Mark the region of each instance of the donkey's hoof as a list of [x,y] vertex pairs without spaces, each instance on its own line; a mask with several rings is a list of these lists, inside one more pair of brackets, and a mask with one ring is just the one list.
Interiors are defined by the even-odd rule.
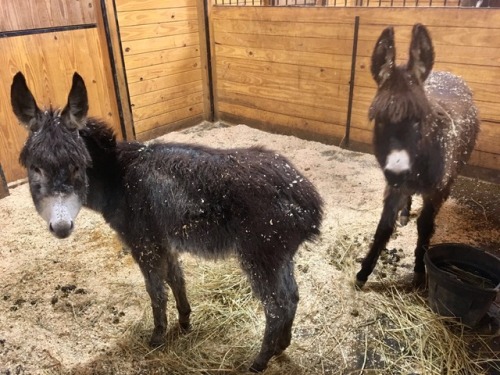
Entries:
[[412,284],[413,288],[418,289],[424,289],[426,285],[426,274],[424,273],[415,272],[413,277]]
[[165,334],[164,332],[160,333],[156,333],[155,331],[151,337],[151,338],[149,342],[150,347],[155,348],[157,348],[165,344]]
[[260,364],[255,362],[250,366],[249,371],[250,372],[255,373],[259,373],[263,371],[267,368],[267,364]]
[[149,342],[149,346],[152,348],[157,348],[165,344],[165,340],[162,338],[152,338]]
[[364,280],[364,281],[357,278],[356,278],[355,282],[355,286],[356,290],[361,290],[365,284],[366,282],[366,280]]
[[184,333],[190,332],[192,327],[190,323],[191,322],[180,322],[179,320],[179,324],[180,330],[183,334]]

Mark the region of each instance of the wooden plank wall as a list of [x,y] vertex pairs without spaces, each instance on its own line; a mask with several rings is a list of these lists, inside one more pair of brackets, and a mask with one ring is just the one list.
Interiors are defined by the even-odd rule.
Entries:
[[[75,1],[65,2],[50,0],[34,0],[22,2],[15,0],[2,0],[0,23],[0,64],[0,79],[3,83],[0,87],[0,159],[7,181],[11,182],[25,177],[26,173],[17,161],[26,137],[26,130],[19,124],[12,111],[10,103],[10,86],[13,77],[18,71],[22,71],[40,107],[56,106],[65,106],[72,79],[73,72],[78,71],[85,79],[89,95],[90,115],[102,118],[109,122],[118,134],[122,134],[113,89],[112,78],[106,46],[102,44],[100,35],[96,25],[96,6],[98,0]],[[79,25],[83,24],[88,28],[41,33],[38,29]],[[11,33],[21,33],[16,37]]]
[[136,135],[137,139],[149,139],[180,127],[200,123],[206,116],[205,104],[208,100],[208,90],[205,86],[204,75],[206,73],[205,56],[201,56],[203,40],[199,37],[202,30],[199,1],[194,0],[116,0],[116,6],[126,74]]
[[[467,7],[475,7],[477,0],[211,0],[212,5],[233,6],[296,6],[300,7],[309,6],[331,6],[344,7],[348,6],[377,7],[456,7],[460,6]],[[495,7],[499,0],[488,0],[488,6]]]
[[324,8],[284,8],[254,7],[250,8],[216,7],[212,11],[213,35],[216,72],[216,103],[219,119],[231,121],[243,120],[255,126],[261,125],[270,130],[285,131],[299,136],[307,133],[336,138],[342,138],[345,132],[346,114],[351,62],[354,18],[346,13],[329,12],[333,18],[328,19]]
[[474,92],[482,120],[482,130],[470,164],[500,170],[500,111],[498,105],[498,93],[500,82],[500,40],[494,37],[500,30],[500,11],[482,9],[406,8],[330,8],[213,7],[212,14],[213,42],[216,90],[216,110],[221,121],[242,122],[267,130],[280,131],[336,144],[345,135],[355,16],[360,18],[350,139],[367,145],[371,144],[372,130],[367,114],[375,90],[375,85],[369,71],[371,54],[376,40],[385,26],[394,24],[396,31],[396,45],[399,61],[406,61],[411,28],[416,21],[428,25],[433,37],[436,53],[436,69],[452,71],[466,79]]
[[227,6],[266,6],[270,4],[271,0],[208,0],[210,1],[212,5],[218,5],[216,4]]
[[94,0],[83,0],[77,1],[73,0],[67,1],[45,0],[2,0],[0,10],[0,31],[7,31],[28,30],[40,28],[54,27],[84,24],[91,24],[96,23],[96,18],[94,4]]

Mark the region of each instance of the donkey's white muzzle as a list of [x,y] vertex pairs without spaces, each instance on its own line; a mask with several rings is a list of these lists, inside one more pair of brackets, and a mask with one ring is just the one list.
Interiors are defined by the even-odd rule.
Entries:
[[49,230],[58,238],[65,238],[70,235],[74,227],[74,221],[80,210],[82,205],[80,200],[76,194],[71,194],[67,195],[63,194],[59,194],[51,197],[44,198],[39,206],[39,213],[49,225]]

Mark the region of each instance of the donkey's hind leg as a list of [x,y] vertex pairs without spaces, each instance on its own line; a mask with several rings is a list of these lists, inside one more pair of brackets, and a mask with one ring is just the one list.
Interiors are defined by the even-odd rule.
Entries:
[[286,293],[283,295],[283,299],[288,303],[288,305],[284,312],[284,324],[282,332],[277,345],[275,355],[279,355],[290,345],[292,336],[292,328],[299,300],[298,287],[294,275],[294,265],[293,261],[288,261],[283,267],[283,271],[281,275],[282,279],[282,282],[285,286]]
[[299,298],[298,289],[293,272],[293,260],[288,260],[283,263],[272,268],[267,265],[260,264],[256,262],[249,263],[245,262],[243,268],[248,272],[251,284],[254,291],[263,304],[266,320],[265,330],[260,352],[250,367],[250,371],[255,372],[263,371],[267,366],[268,361],[274,356],[280,354],[289,346],[291,339],[291,332]]

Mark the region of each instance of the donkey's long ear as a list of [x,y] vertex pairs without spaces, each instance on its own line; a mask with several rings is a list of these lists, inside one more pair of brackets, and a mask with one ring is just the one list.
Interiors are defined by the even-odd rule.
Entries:
[[394,33],[393,27],[387,27],[381,34],[376,44],[372,55],[371,64],[371,72],[374,79],[377,83],[379,87],[383,85],[383,83],[389,79],[395,68],[395,56]]
[[11,104],[14,112],[20,122],[29,130],[36,131],[36,117],[41,111],[38,107],[32,94],[27,85],[24,75],[20,71],[14,76],[11,88]]
[[88,109],[88,99],[86,87],[82,77],[78,73],[74,72],[72,86],[68,96],[68,101],[66,106],[63,110],[61,114],[65,121],[65,124],[72,129],[82,129],[86,124],[86,120]]
[[412,39],[409,54],[409,59],[407,67],[420,82],[424,82],[430,73],[434,63],[434,51],[430,35],[425,26],[421,24],[415,24],[412,31]]

